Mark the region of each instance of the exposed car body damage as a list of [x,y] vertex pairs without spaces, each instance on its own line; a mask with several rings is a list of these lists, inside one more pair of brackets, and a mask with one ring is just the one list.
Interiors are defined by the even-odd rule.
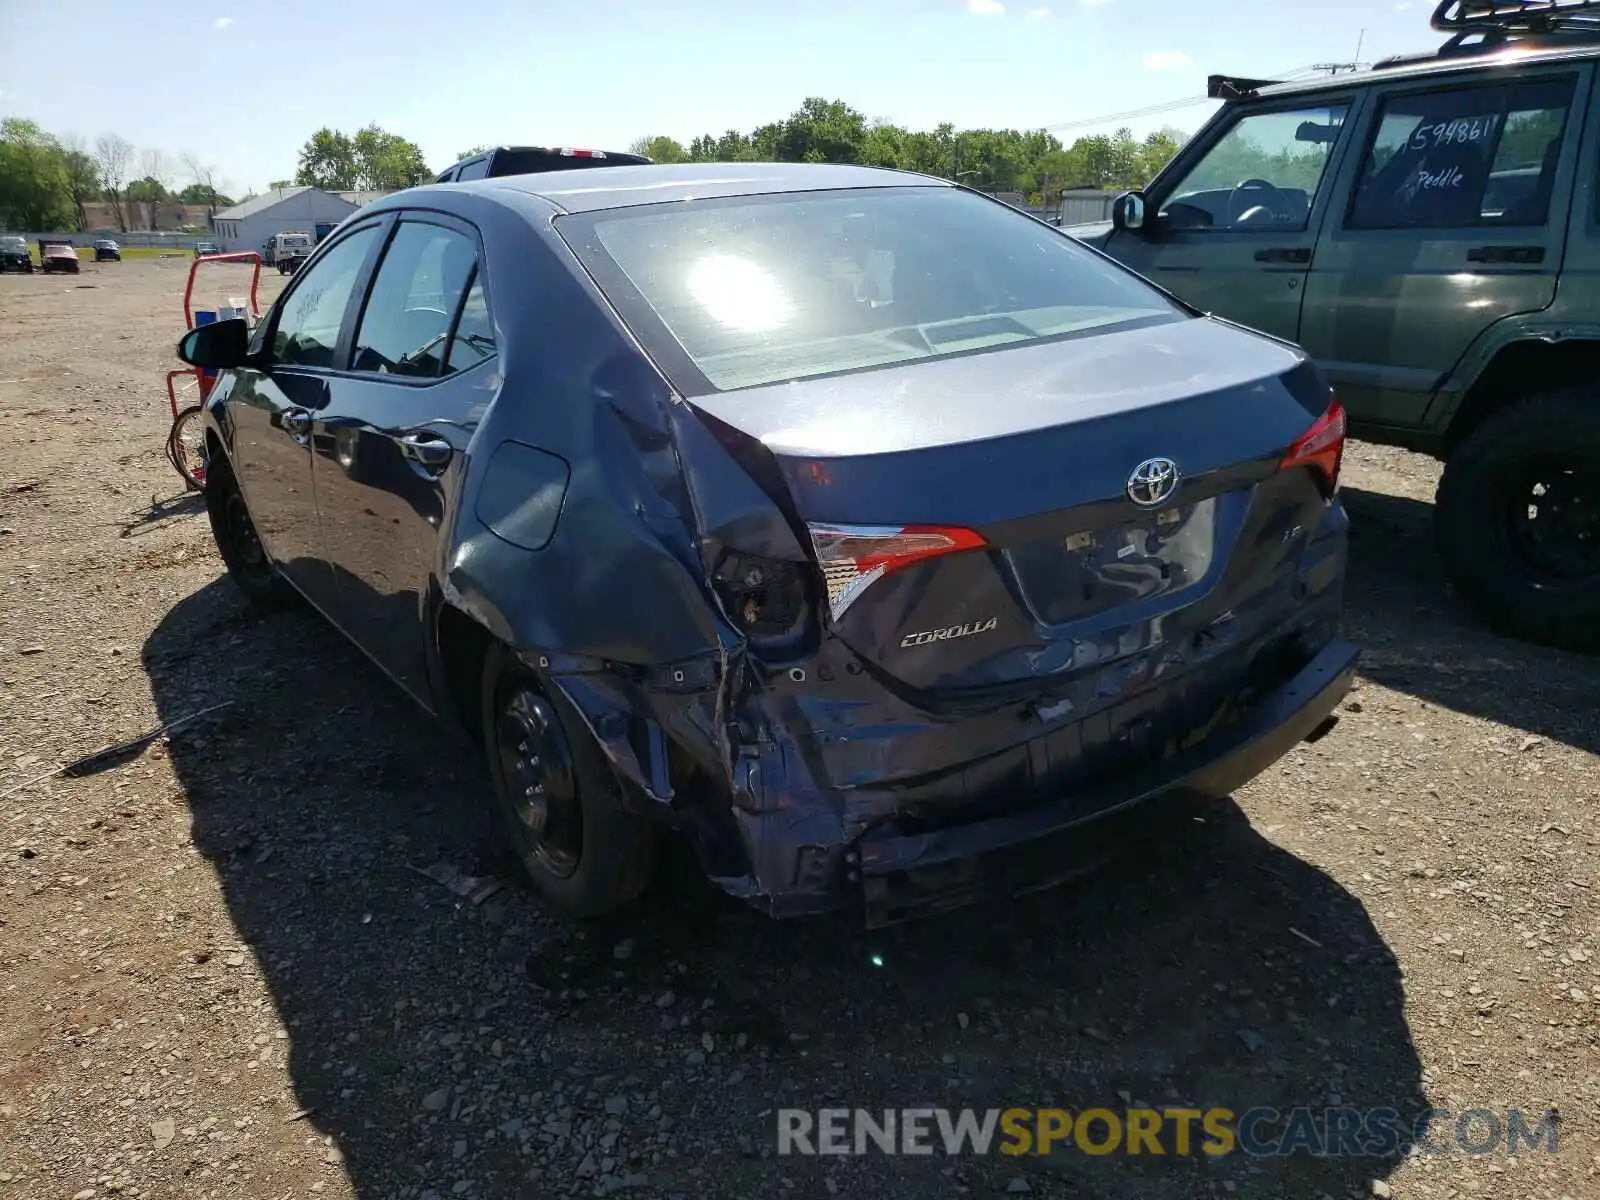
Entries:
[[[604,189],[637,190],[650,168],[615,168],[417,189],[369,206],[364,221],[394,209],[442,207],[479,230],[500,351],[495,362],[453,380],[464,408],[429,420],[459,451],[411,508],[428,514],[427,577],[412,588],[420,628],[437,631],[447,609],[498,642],[575,712],[622,781],[628,806],[689,834],[709,875],[724,889],[785,917],[861,902],[874,924],[961,899],[980,885],[1018,886],[1015,850],[1111,809],[1174,790],[1225,796],[1322,723],[1348,685],[1356,650],[1336,637],[1347,523],[1332,488],[1338,465],[1292,459],[1293,448],[1331,411],[1326,383],[1294,348],[1174,309],[1132,316],[1110,328],[1005,347],[734,388],[701,387],[667,357],[591,252]],[[960,551],[844,582],[818,566],[833,543],[875,535],[863,523],[956,531]],[[692,194],[735,199],[750,190],[925,187],[927,181],[869,171],[764,169],[686,177]],[[1143,462],[1171,463],[1170,492],[1144,508],[1129,489],[1130,471]],[[464,704],[436,641],[423,697],[439,710]],[[225,451],[241,436],[228,415],[223,383],[211,426]]]

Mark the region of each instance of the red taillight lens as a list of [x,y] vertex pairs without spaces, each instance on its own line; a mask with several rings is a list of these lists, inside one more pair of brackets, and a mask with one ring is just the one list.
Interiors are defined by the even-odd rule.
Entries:
[[1332,496],[1337,489],[1346,435],[1346,414],[1341,404],[1335,399],[1313,426],[1293,444],[1279,465],[1279,471],[1308,466],[1321,475],[1321,485],[1325,495]]
[[959,551],[980,548],[986,544],[980,534],[965,528],[921,525],[890,526],[812,525],[808,527],[815,552],[824,575],[831,614],[836,621],[867,588],[888,574],[922,560]]

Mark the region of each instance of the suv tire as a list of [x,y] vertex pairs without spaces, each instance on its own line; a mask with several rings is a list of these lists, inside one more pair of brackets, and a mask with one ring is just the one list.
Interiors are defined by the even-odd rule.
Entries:
[[1513,636],[1579,652],[1600,652],[1600,388],[1584,386],[1535,395],[1500,409],[1475,428],[1450,455],[1438,490],[1435,513],[1436,544],[1445,569],[1464,599],[1495,628]]
[[635,899],[650,881],[655,830],[646,818],[625,808],[619,779],[582,719],[567,700],[496,644],[487,656],[481,684],[482,725],[491,781],[501,822],[530,880],[544,896],[574,918],[594,918],[613,912]]

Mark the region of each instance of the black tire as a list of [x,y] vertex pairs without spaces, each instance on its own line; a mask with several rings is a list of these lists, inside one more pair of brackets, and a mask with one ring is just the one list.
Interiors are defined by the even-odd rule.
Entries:
[[296,594],[269,558],[257,535],[246,504],[226,459],[218,454],[209,462],[204,497],[214,539],[230,577],[254,607],[268,612],[292,604]]
[[[487,656],[481,686],[481,709],[485,746],[497,812],[530,880],[544,896],[572,916],[587,919],[612,913],[636,898],[649,882],[654,847],[654,830],[647,819],[625,809],[620,784],[602,750],[570,703],[497,647]],[[528,789],[543,788],[537,797]]]
[[1466,437],[1449,458],[1438,490],[1435,513],[1436,544],[1446,571],[1465,600],[1497,630],[1526,640],[1587,653],[1600,652],[1600,388],[1578,387],[1530,397],[1494,413]]

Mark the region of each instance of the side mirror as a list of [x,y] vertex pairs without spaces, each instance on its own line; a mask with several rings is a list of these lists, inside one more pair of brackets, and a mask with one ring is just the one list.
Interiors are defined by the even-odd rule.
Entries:
[[199,326],[189,331],[178,343],[176,352],[180,360],[192,366],[210,370],[226,370],[244,366],[248,358],[249,326],[243,318],[233,318]]
[[1112,206],[1111,214],[1113,226],[1117,231],[1138,231],[1145,227],[1145,195],[1140,191],[1132,191],[1117,197]]

